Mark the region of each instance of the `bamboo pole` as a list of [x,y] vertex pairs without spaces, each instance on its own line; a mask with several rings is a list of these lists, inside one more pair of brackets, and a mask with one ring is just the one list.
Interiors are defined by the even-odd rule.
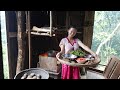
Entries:
[[28,51],[29,64],[29,68],[31,68],[31,38],[30,25],[30,11],[26,11],[26,31],[28,34],[28,49],[29,53]]
[[50,36],[52,36],[52,11],[50,11]]
[[30,24],[30,11],[28,11],[28,17],[27,21],[28,25],[28,39],[29,51],[29,68],[31,68],[31,37]]

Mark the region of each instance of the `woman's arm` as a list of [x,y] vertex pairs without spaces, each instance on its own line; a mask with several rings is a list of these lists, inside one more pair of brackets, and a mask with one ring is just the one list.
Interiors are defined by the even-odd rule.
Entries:
[[91,54],[95,57],[97,56],[97,54],[91,50],[88,46],[84,45],[78,38],[78,42],[79,46],[80,46],[85,50]]
[[65,53],[65,46],[64,45],[60,45],[60,49],[61,49],[60,53]]
[[61,51],[57,53],[56,57],[59,58],[61,54],[65,53],[65,46],[64,45],[60,45],[60,47]]

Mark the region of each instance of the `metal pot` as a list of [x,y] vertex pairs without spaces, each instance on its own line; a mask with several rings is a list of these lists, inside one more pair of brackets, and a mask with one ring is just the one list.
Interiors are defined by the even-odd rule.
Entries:
[[23,70],[19,73],[15,75],[14,79],[21,79],[21,78],[25,73],[29,75],[32,73],[38,74],[41,75],[41,79],[49,79],[49,74],[46,70],[39,68],[29,68],[31,69],[27,69]]
[[48,53],[48,57],[56,57],[57,51],[53,50],[51,50],[46,53]]

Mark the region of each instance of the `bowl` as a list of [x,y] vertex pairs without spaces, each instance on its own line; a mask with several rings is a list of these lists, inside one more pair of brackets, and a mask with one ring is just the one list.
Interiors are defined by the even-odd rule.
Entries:
[[56,55],[58,52],[54,50],[51,50],[47,52],[49,58],[50,57],[56,57]]
[[92,55],[90,54],[86,54],[88,55],[85,55],[86,60],[94,60],[96,58]]
[[72,60],[77,58],[77,56],[72,54],[63,54],[62,57],[66,59],[72,59]]
[[75,60],[79,63],[85,63],[86,62],[86,58],[78,58]]
[[87,54],[83,57],[88,58],[94,58],[94,56],[90,54]]

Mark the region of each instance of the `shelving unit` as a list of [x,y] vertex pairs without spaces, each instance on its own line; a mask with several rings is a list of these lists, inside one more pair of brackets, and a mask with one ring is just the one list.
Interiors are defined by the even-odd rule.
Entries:
[[52,11],[50,11],[50,27],[43,27],[39,28],[35,26],[34,25],[31,31],[31,27],[30,22],[31,22],[30,18],[31,14],[30,16],[30,11],[26,11],[26,33],[28,34],[28,38],[29,52],[29,68],[31,68],[31,60],[32,62],[31,57],[31,53],[32,55],[31,50],[31,34],[34,35],[48,36],[53,37],[51,36],[55,36],[55,34],[53,34],[53,30],[54,32],[52,25]]
[[[50,24],[49,27],[41,27],[41,28],[38,28],[39,27],[33,26],[33,28],[29,30],[27,28],[26,31],[28,34],[30,30],[30,34],[33,34],[34,35],[50,36],[51,37],[51,36],[55,36],[53,33],[54,31],[53,27],[52,27],[52,11],[50,11]],[[30,16],[30,11],[28,11],[29,12],[29,15],[27,17],[26,21],[28,21],[28,18]],[[29,22],[26,23],[29,23],[30,22],[30,18],[29,18]],[[27,24],[28,25],[28,24]],[[27,27],[28,27],[28,26]],[[30,27],[30,26],[29,27]]]

